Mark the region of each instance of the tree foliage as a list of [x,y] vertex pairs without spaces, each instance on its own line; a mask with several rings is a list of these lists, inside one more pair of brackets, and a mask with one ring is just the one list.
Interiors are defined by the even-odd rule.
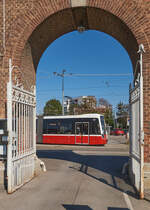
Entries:
[[78,105],[76,104],[71,104],[69,110],[69,114],[72,115],[76,114],[76,110],[78,107]]
[[61,115],[62,113],[62,106],[59,100],[54,99],[50,99],[52,100],[47,101],[45,106],[44,109],[44,115]]
[[103,98],[100,98],[99,101],[99,105],[102,106],[107,107],[108,108],[113,106],[105,99]]
[[93,96],[89,96],[87,97],[82,99],[82,102],[78,103],[80,104],[76,103],[70,105],[70,110],[69,114],[80,114],[95,113],[96,111],[96,106],[97,102],[95,97]]
[[102,100],[106,102],[105,105],[106,105],[107,103],[107,107],[105,106],[105,108],[97,107],[96,104],[96,100],[95,100],[92,98],[90,98],[90,100],[86,98],[86,99],[83,100],[83,103],[79,104],[81,105],[75,104],[71,104],[70,106],[70,110],[69,114],[84,114],[93,113],[102,114],[104,115],[106,124],[110,126],[114,127],[114,118],[112,110],[112,106],[109,102],[104,99]]
[[107,109],[104,114],[106,124],[110,126],[112,126],[113,129],[114,126],[114,118],[113,114],[112,109]]
[[117,109],[117,114],[116,112],[117,117],[117,121],[119,125],[120,128],[127,128],[127,119],[129,115],[128,104],[123,104],[125,103],[121,102],[119,104],[118,102]]

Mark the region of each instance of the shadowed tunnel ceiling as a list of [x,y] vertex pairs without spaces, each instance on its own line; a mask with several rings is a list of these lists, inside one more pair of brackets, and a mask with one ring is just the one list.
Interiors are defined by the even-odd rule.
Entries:
[[94,8],[90,7],[80,7],[76,8],[67,9],[63,10],[50,16],[39,25],[33,32],[29,39],[29,42],[31,47],[34,64],[35,70],[36,70],[40,59],[43,53],[50,44],[55,40],[62,35],[72,31],[77,30],[78,26],[82,25],[86,27],[86,30],[90,29],[91,30],[96,30],[107,33],[113,37],[120,42],[127,51],[131,59],[133,66],[134,66],[137,59],[137,53],[138,45],[136,40],[129,28],[117,17],[112,14],[101,9]]

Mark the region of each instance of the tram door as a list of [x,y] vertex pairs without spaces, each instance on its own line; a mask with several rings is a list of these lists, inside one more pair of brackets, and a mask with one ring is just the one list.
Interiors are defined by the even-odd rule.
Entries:
[[75,143],[78,144],[89,144],[89,122],[76,122],[75,125]]

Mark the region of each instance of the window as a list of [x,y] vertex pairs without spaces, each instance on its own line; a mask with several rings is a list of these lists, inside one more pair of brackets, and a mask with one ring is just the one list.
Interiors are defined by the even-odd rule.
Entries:
[[50,134],[55,134],[59,133],[59,126],[57,121],[53,120],[48,120],[47,127],[47,132]]
[[[77,125],[76,126],[76,134],[79,133],[79,129],[81,131],[82,129],[83,134],[86,135],[90,134],[91,135],[99,135],[101,134],[100,129],[100,127],[99,122],[97,118],[78,118],[80,119],[75,119],[76,123],[78,123],[79,123],[79,125],[77,124]],[[80,122],[82,124],[83,122],[83,128],[78,128],[77,127],[77,126],[78,125],[78,127],[81,127],[82,126],[79,126],[80,125]]]
[[46,134],[73,134],[73,120],[71,119],[45,119],[43,125],[43,133]]
[[[76,134],[82,132],[83,135],[89,135],[87,134],[96,135],[101,135],[99,122],[97,118],[70,118],[68,119],[44,119],[43,124],[43,133],[46,134],[75,134],[75,124],[79,126],[77,127],[76,128]],[[103,122],[104,124],[104,121]],[[105,125],[104,126],[105,128]]]
[[7,120],[5,119],[1,120],[3,119],[0,119],[0,129],[7,130]]
[[46,134],[55,134],[59,133],[59,128],[58,121],[53,119],[45,119],[43,125],[43,133]]
[[89,123],[83,123],[83,135],[88,135],[89,133]]
[[91,123],[91,127],[90,132],[91,130],[90,134],[96,135],[100,135],[101,134],[100,129],[100,127],[98,119],[95,118],[91,119],[90,125]]
[[60,134],[73,134],[73,120],[71,119],[61,119],[60,122]]
[[76,135],[81,135],[82,133],[83,128],[82,127],[82,123],[78,123],[77,121],[76,126]]
[[104,116],[100,116],[101,125],[103,133],[104,134],[106,134],[106,130],[105,125]]

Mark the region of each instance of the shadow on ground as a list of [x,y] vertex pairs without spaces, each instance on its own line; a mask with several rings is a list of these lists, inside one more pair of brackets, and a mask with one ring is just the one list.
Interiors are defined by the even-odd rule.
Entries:
[[69,205],[63,204],[62,206],[67,210],[93,210],[93,209],[86,205]]
[[[130,185],[129,181],[123,177],[121,173],[123,165],[129,160],[128,156],[124,156],[106,155],[81,155],[76,153],[71,150],[37,150],[37,154],[39,158],[49,159],[53,159],[64,160],[80,164],[80,166],[78,167],[69,167],[72,169],[80,172],[85,174],[90,177],[111,187],[116,189],[122,192],[124,192],[124,191],[129,195],[135,198],[139,198],[138,197],[135,190],[129,190],[121,189],[118,185],[116,179],[119,178],[124,182],[126,182],[126,185]],[[88,172],[89,167],[90,168],[91,168],[101,171],[110,175],[112,179],[112,183],[108,182],[105,176],[101,177],[100,177],[94,173]],[[108,210],[113,210],[113,208],[109,206]],[[114,209],[116,209],[115,206]],[[124,209],[123,207],[122,210]]]
[[[72,205],[66,204],[68,205],[64,204],[62,206],[67,210],[93,210],[93,209],[86,205]],[[106,210],[131,210],[127,208],[122,208],[112,207],[108,207],[108,209]]]
[[112,207],[108,207],[108,210],[131,210],[127,208],[122,208]]

